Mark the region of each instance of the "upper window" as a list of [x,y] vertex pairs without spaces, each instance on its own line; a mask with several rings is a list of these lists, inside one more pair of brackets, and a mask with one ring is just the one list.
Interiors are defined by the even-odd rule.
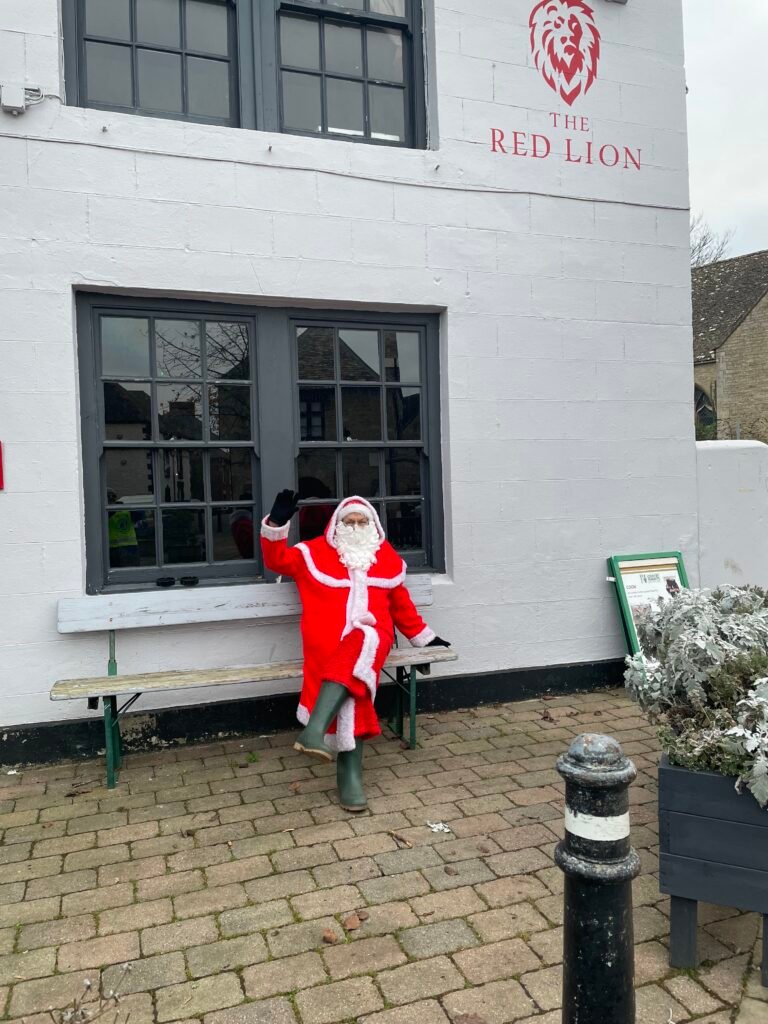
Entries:
[[339,499],[354,493],[369,498],[377,508],[391,541],[411,566],[439,569],[443,566],[438,398],[439,380],[436,321],[428,317],[405,317],[390,321],[368,315],[347,318],[326,314],[306,319],[286,311],[163,301],[155,303],[82,295],[78,305],[86,504],[87,574],[90,593],[107,587],[154,586],[159,581],[253,580],[263,577],[257,533],[259,521],[277,491],[292,485],[302,498],[296,540],[321,534]]
[[125,0],[64,0],[65,47],[69,101],[80,105],[188,120],[361,141],[377,144],[416,147],[425,145],[424,81],[420,0]]

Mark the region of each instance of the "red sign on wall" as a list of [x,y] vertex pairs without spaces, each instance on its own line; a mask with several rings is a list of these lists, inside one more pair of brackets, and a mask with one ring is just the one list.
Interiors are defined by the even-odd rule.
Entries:
[[600,53],[600,34],[595,22],[593,9],[583,0],[541,0],[533,9],[529,19],[531,48],[536,66],[549,86],[570,106],[591,88],[597,76]]

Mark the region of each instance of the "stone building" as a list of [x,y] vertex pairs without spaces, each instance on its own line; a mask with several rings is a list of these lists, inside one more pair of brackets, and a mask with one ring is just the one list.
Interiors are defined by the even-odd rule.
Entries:
[[696,435],[705,439],[738,437],[768,441],[768,250],[713,263],[693,270],[693,318]]

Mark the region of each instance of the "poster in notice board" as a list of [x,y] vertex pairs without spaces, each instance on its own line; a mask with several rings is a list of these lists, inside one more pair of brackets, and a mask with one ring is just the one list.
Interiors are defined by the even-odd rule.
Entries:
[[609,580],[615,584],[617,596],[627,641],[632,654],[640,653],[641,649],[636,628],[652,609],[673,599],[682,589],[689,586],[688,580],[681,552],[662,552],[611,556],[608,560]]

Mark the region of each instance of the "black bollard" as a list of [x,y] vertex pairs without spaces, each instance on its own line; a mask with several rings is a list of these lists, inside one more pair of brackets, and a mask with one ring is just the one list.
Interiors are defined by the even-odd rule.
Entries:
[[565,838],[556,848],[556,861],[565,874],[564,960],[562,1024],[635,1024],[634,953],[631,880],[640,872],[640,859],[630,845],[628,787],[637,775],[635,765],[625,757],[619,743],[611,737],[584,733],[573,742],[567,754],[559,757],[556,768],[566,781]]

